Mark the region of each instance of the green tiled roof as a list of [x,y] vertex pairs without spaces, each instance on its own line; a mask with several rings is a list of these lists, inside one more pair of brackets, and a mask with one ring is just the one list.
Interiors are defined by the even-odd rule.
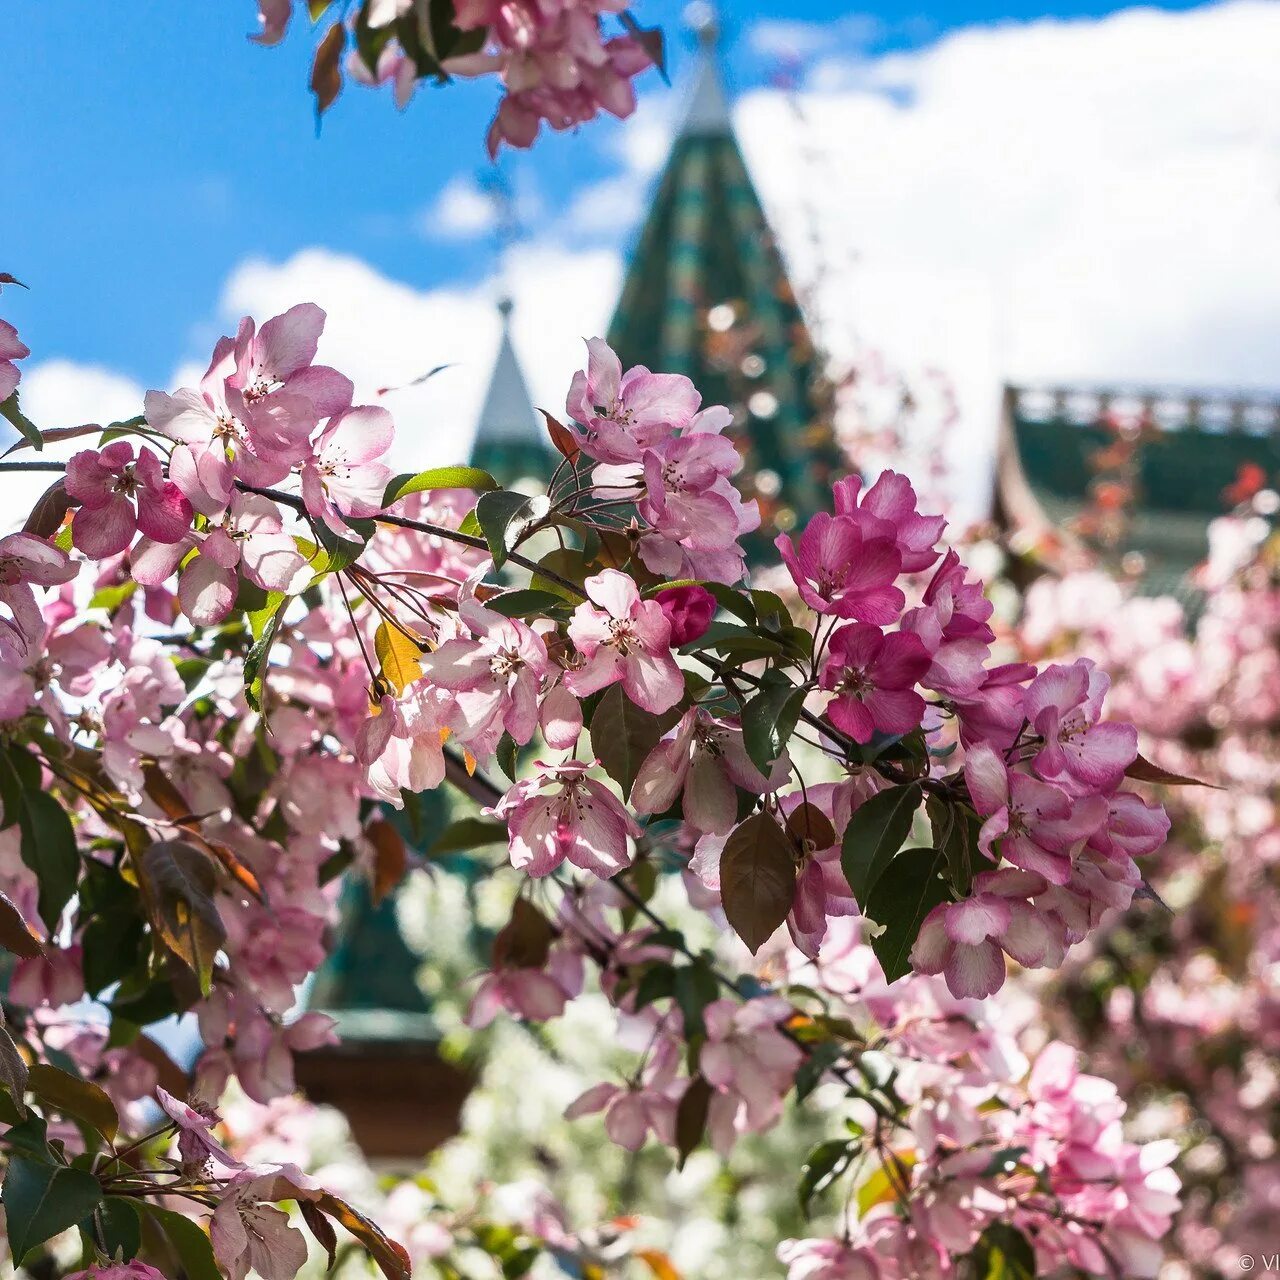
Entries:
[[[1003,450],[1011,444],[1021,477],[1050,525],[1080,538],[1106,560],[1138,551],[1146,562],[1140,583],[1144,592],[1186,594],[1186,573],[1207,556],[1207,524],[1231,506],[1224,494],[1249,463],[1261,468],[1270,487],[1280,487],[1280,397],[1172,392],[1115,393],[1068,389],[1007,388]],[[1115,544],[1099,544],[1079,529],[1078,521],[1090,506],[1093,489],[1101,477],[1095,458],[1124,435],[1107,417],[1139,430],[1130,475],[1134,496]],[[1009,478],[1002,468],[1001,484],[1008,489]]]
[[747,496],[759,496],[768,526],[775,511],[783,524],[829,505],[831,481],[839,474],[840,456],[830,432],[814,409],[814,384],[818,371],[813,345],[774,238],[732,130],[712,39],[705,42],[684,124],[676,138],[633,253],[607,338],[625,365],[642,364],[659,371],[684,374],[696,383],[706,403],[724,403],[735,409],[735,431],[747,463],[739,480]]

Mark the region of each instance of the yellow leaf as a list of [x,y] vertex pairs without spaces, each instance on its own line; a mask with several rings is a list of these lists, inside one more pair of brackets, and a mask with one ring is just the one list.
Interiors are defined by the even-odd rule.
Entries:
[[374,646],[382,674],[397,694],[422,676],[421,661],[422,652],[416,640],[398,628],[389,626],[384,620],[378,627],[374,639]]
[[891,1175],[887,1163],[882,1163],[858,1189],[857,1202],[859,1217],[864,1216],[872,1207],[898,1198],[902,1184],[909,1184],[909,1171],[916,1161],[913,1151],[905,1149],[889,1155],[894,1167]]
[[681,1276],[665,1253],[655,1250],[640,1250],[635,1256],[646,1263],[654,1276],[658,1280],[681,1280]]

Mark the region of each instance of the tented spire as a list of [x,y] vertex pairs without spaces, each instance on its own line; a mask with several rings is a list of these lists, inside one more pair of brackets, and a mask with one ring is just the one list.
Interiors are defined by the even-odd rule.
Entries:
[[554,458],[539,415],[535,408],[512,343],[511,330],[512,301],[505,297],[498,304],[502,325],[498,352],[479,419],[472,454],[472,464],[491,472],[503,485],[544,474],[548,460]]

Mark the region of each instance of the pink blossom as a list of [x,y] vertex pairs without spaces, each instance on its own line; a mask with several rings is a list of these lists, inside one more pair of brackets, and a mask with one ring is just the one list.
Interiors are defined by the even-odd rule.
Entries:
[[879,1280],[881,1273],[874,1254],[866,1248],[856,1248],[837,1239],[787,1239],[778,1246],[777,1257],[787,1268],[787,1280]]
[[161,1108],[179,1130],[179,1150],[185,1164],[199,1168],[212,1160],[229,1169],[244,1167],[211,1135],[211,1130],[218,1122],[218,1117],[209,1106],[194,1106],[178,1099],[161,1087],[157,1087],[155,1093]]
[[682,718],[673,733],[652,750],[639,769],[631,793],[631,803],[636,813],[658,815],[666,812],[681,797],[683,821],[700,832],[728,833],[737,822],[739,786],[755,796],[776,789],[787,776],[788,766],[781,760],[775,770],[776,780],[767,779],[756,767],[745,750],[740,729],[693,707]]
[[417,85],[418,71],[415,63],[393,38],[384,46],[378,57],[376,67],[368,68],[358,50],[352,50],[349,54],[346,63],[348,73],[356,82],[371,86],[378,86],[389,83],[393,86],[393,97],[396,107],[403,110],[411,101]]
[[658,715],[674,706],[684,694],[683,676],[671,653],[671,626],[658,600],[642,600],[635,582],[623,572],[607,569],[585,581],[584,587],[589,601],[578,606],[569,624],[569,636],[585,662],[567,672],[564,686],[579,699],[621,680],[626,697],[647,711]]
[[24,662],[44,634],[45,624],[33,590],[34,586],[54,586],[71,581],[78,573],[78,565],[61,549],[36,535],[19,532],[0,537],[0,605],[8,609],[9,617],[0,615],[0,657],[16,662]]
[[700,1070],[716,1091],[709,1115],[709,1131],[715,1149],[726,1155],[739,1133],[759,1131],[771,1126],[778,1117],[804,1055],[801,1049],[777,1030],[779,1024],[794,1013],[790,1002],[777,997],[763,997],[742,1003],[724,998],[707,1005],[703,1013],[707,1036],[699,1057]]
[[916,510],[917,496],[907,477],[887,469],[859,499],[863,479],[855,474],[837,481],[833,487],[835,512],[837,516],[846,516],[859,520],[868,536],[888,537],[895,542],[900,553],[902,572],[915,573],[928,568],[938,557],[937,542],[946,523],[943,516],[923,516]]
[[69,1274],[64,1280],[167,1280],[161,1272],[137,1259],[127,1262],[110,1263],[103,1265],[96,1264],[87,1269]]
[[627,837],[638,838],[641,829],[618,799],[601,784],[585,775],[592,764],[574,761],[555,766],[539,763],[542,774],[514,785],[498,804],[485,813],[506,820],[510,834],[510,855],[513,866],[532,876],[544,876],[555,870],[564,860],[607,879],[632,862]]
[[8,990],[8,997],[14,1004],[32,1009],[43,1006],[58,1008],[76,1002],[84,996],[85,990],[82,968],[82,949],[78,944],[67,948],[50,947],[40,955],[19,959],[14,967]]
[[965,761],[965,778],[976,812],[985,819],[977,845],[988,857],[996,857],[995,847],[1009,862],[1044,876],[1051,884],[1066,884],[1070,876],[1073,855],[1107,818],[1107,803],[1101,796],[1071,797],[1059,788],[1008,767],[998,753],[983,743],[968,750]]
[[144,586],[158,586],[167,581],[194,543],[200,552],[182,571],[178,586],[178,600],[184,614],[197,625],[214,625],[226,617],[233,607],[237,592],[237,568],[247,580],[264,589],[296,596],[312,577],[311,568],[292,537],[283,532],[283,521],[277,504],[257,494],[236,493],[221,521],[209,527],[203,536],[165,545],[143,537],[132,550],[131,566],[134,579]]
[[423,671],[433,684],[454,693],[455,711],[450,725],[481,760],[491,756],[505,730],[519,746],[530,742],[538,725],[538,697],[542,681],[553,670],[542,638],[525,623],[504,617],[478,604],[468,588],[459,597],[459,615],[476,638],[451,638],[422,660]]
[[1009,868],[975,876],[970,897],[935,907],[924,920],[911,953],[912,966],[920,973],[944,975],[948,989],[958,998],[982,998],[996,993],[1005,980],[1005,950],[1028,968],[1061,961],[1064,949],[1060,924],[1030,904],[1027,899],[1047,889],[1044,878],[1021,870]]
[[705,634],[717,610],[717,601],[710,591],[696,584],[667,588],[658,592],[655,597],[671,625],[671,644],[673,648],[678,648],[700,638]]
[[646,449],[651,449],[691,423],[699,407],[700,396],[686,376],[656,374],[639,365],[623,373],[617,356],[602,339],[588,339],[589,368],[574,375],[567,401],[567,412],[585,429],[581,439],[583,452],[604,463],[639,463]]
[[72,519],[72,542],[87,555],[99,560],[126,550],[138,530],[158,543],[174,543],[183,537],[191,525],[194,513],[190,503],[173,482],[165,478],[159,458],[147,447],[141,447],[135,462],[133,445],[125,440],[116,440],[99,450],[84,450],[73,455],[66,466],[65,491],[81,505]]
[[349,378],[331,368],[313,364],[327,315],[315,303],[302,303],[269,320],[257,331],[251,318],[242,318],[234,344],[234,371],[227,379],[228,387],[238,392],[246,405],[253,407],[272,402],[281,392],[310,403],[317,420],[344,414],[351,406],[353,386]]
[[789,534],[780,534],[774,542],[804,601],[817,612],[884,626],[894,621],[904,608],[905,596],[894,583],[901,570],[901,555],[893,539],[876,535],[868,536],[861,525],[851,517],[818,512],[810,520],[795,543]]
[[445,769],[443,741],[448,731],[447,694],[419,680],[408,687],[392,713],[384,711],[383,716],[394,715],[385,728],[380,726],[377,736],[383,748],[369,769],[368,782],[375,794],[399,808],[402,804],[402,791],[413,793],[434,789],[444,780]]
[[258,0],[259,18],[263,30],[249,37],[254,42],[268,46],[277,44],[283,38],[292,14],[294,0]]
[[30,355],[30,350],[19,338],[16,328],[8,322],[0,320],[0,402],[7,400],[14,392],[19,383],[21,374],[14,361],[23,359]]
[[565,1120],[573,1120],[603,1111],[605,1115],[605,1130],[611,1141],[629,1151],[639,1151],[650,1132],[659,1142],[671,1145],[675,1139],[676,1102],[667,1091],[638,1085],[624,1087],[605,1082],[590,1087],[564,1111]]
[[994,609],[978,581],[967,581],[966,571],[955,551],[950,549],[925,591],[921,606],[907,612],[902,619],[902,629],[917,634],[934,661],[923,681],[931,688],[955,696],[972,696],[981,688],[987,675],[984,665],[994,633],[987,622]]
[[548,1021],[561,1015],[571,994],[549,973],[536,968],[514,967],[498,969],[485,975],[470,1004],[464,1018],[466,1024],[477,1031],[486,1027],[503,1011],[522,1020],[537,1022]]
[[1102,702],[1111,680],[1087,659],[1079,659],[1070,666],[1052,665],[1033,679],[1025,694],[1024,715],[1045,742],[1035,759],[1037,773],[1074,789],[1099,790],[1113,788],[1137,756],[1137,738],[1134,726],[1112,722],[1099,723]]
[[251,1270],[264,1280],[292,1280],[307,1260],[307,1243],[301,1232],[290,1226],[288,1216],[264,1200],[264,1196],[272,1187],[276,1174],[256,1175],[246,1171],[234,1179],[227,1194],[214,1211],[210,1225],[210,1235],[215,1256],[231,1280],[245,1280]]
[[390,414],[380,407],[363,406],[348,409],[331,419],[313,447],[312,456],[303,465],[301,471],[302,496],[309,514],[324,521],[332,531],[340,536],[353,534],[344,517],[365,518],[378,514],[382,509],[382,496],[393,472],[383,459],[392,442],[395,426]]
[[831,636],[821,669],[820,686],[836,694],[825,710],[831,722],[859,743],[870,742],[874,733],[905,734],[920,724],[925,710],[924,700],[914,688],[929,668],[931,657],[917,636],[909,632],[884,633],[876,626],[855,622],[837,629]]

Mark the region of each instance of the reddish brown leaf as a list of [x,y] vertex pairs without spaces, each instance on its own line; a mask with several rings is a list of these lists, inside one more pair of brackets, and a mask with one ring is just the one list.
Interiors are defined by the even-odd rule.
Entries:
[[578,440],[574,434],[547,411],[539,410],[545,419],[548,434],[553,445],[566,460],[573,462],[581,452]]
[[63,481],[60,477],[37,499],[23,527],[23,531],[44,538],[51,538],[56,534],[72,504],[65,490]]
[[44,944],[12,901],[4,894],[0,892],[0,945],[12,953],[24,958],[33,958],[44,954]]
[[377,1226],[344,1201],[329,1193],[324,1193],[316,1199],[317,1206],[340,1224],[360,1242],[389,1280],[410,1280],[411,1264],[406,1250],[388,1236]]
[[702,1074],[694,1076],[685,1090],[677,1107],[675,1132],[678,1155],[677,1167],[683,1168],[688,1156],[701,1142],[705,1128],[712,1094],[711,1086]]
[[836,843],[836,834],[830,818],[812,803],[804,802],[792,811],[788,817],[786,825],[788,832],[797,843],[802,845],[808,840],[816,850],[828,849]]
[[317,121],[336,99],[342,87],[341,57],[346,43],[346,29],[342,22],[335,22],[329,29],[317,48],[310,77],[310,87],[315,97]]
[[372,893],[375,904],[380,902],[401,883],[408,866],[408,855],[405,843],[399,831],[388,822],[377,818],[366,829],[366,835],[374,850],[374,871]]
[[493,950],[493,963],[495,968],[541,968],[545,965],[550,947],[556,936],[551,924],[541,912],[524,898],[515,901],[509,922],[500,932],[495,940]]
[[187,1096],[191,1083],[190,1075],[180,1067],[158,1043],[146,1034],[139,1034],[129,1045],[130,1051],[156,1069],[158,1084],[175,1097],[183,1098]]
[[1167,786],[1202,786],[1214,789],[1225,789],[1220,786],[1191,777],[1170,772],[1151,762],[1139,754],[1134,761],[1126,770],[1124,775],[1137,781]]
[[336,1233],[331,1222],[315,1204],[309,1201],[304,1200],[297,1202],[303,1219],[317,1241],[326,1252],[329,1268],[333,1267],[336,1261],[337,1241]]
[[731,833],[722,853],[720,868],[722,906],[730,925],[754,954],[784,921],[795,897],[796,871],[791,842],[771,813],[761,812],[750,817]]
[[0,286],[11,285],[16,285],[25,289],[30,288],[10,273],[4,272],[0,274]]

